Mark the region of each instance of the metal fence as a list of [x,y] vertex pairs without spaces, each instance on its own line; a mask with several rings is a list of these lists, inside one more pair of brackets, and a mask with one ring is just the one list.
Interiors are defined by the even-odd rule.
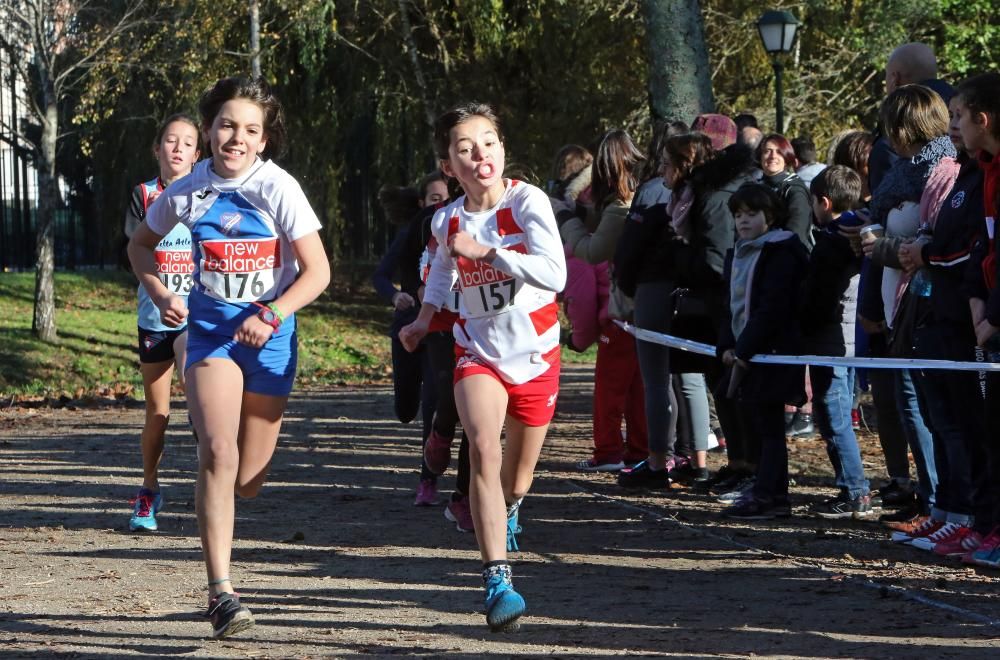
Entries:
[[[117,262],[106,263],[108,250],[101,250],[94,232],[87,231],[88,220],[85,214],[69,209],[57,209],[54,225],[54,260],[56,269],[68,269],[116,266]],[[35,218],[36,210],[33,206],[17,209],[9,204],[0,204],[0,272],[34,270],[36,263],[36,229]]]

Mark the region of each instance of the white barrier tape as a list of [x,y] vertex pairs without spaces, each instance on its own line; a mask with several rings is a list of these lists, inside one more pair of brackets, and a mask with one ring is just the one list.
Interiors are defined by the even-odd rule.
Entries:
[[[769,355],[756,355],[750,359],[750,363],[807,365],[837,367],[851,367],[877,369],[941,369],[986,372],[1000,372],[1000,363],[990,362],[966,362],[938,360],[896,358],[880,358],[840,357],[805,355],[801,356]],[[639,328],[623,321],[615,320],[617,325],[638,339],[701,355],[712,357],[716,357],[716,348],[710,345]]]

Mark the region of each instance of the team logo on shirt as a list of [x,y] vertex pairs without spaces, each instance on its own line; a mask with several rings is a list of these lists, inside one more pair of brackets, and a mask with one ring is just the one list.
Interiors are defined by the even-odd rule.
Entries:
[[237,212],[225,212],[220,215],[220,221],[222,232],[227,235],[234,235],[238,230],[239,224],[243,217],[241,213]]
[[959,191],[952,197],[951,202],[951,206],[956,209],[962,206],[964,202],[965,198],[965,191]]

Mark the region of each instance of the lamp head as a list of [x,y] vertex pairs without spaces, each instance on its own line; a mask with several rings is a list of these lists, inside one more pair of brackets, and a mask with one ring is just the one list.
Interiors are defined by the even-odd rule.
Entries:
[[756,25],[765,50],[770,55],[791,52],[797,31],[801,23],[788,11],[771,10],[764,13],[758,20]]

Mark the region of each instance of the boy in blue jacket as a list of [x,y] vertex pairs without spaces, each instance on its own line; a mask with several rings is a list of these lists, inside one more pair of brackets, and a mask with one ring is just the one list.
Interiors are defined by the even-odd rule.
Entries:
[[[803,286],[800,318],[806,354],[853,357],[860,262],[848,239],[839,233],[840,225],[861,224],[852,211],[860,199],[862,183],[859,175],[849,167],[835,165],[819,173],[810,185],[813,214],[818,228],[814,233],[816,245],[810,257],[809,270]],[[853,368],[810,365],[809,369],[812,383],[814,418],[825,441],[840,492],[835,497],[812,505],[811,512],[825,518],[868,518],[874,514],[869,482],[865,476],[859,448],[851,418],[855,374]]]

